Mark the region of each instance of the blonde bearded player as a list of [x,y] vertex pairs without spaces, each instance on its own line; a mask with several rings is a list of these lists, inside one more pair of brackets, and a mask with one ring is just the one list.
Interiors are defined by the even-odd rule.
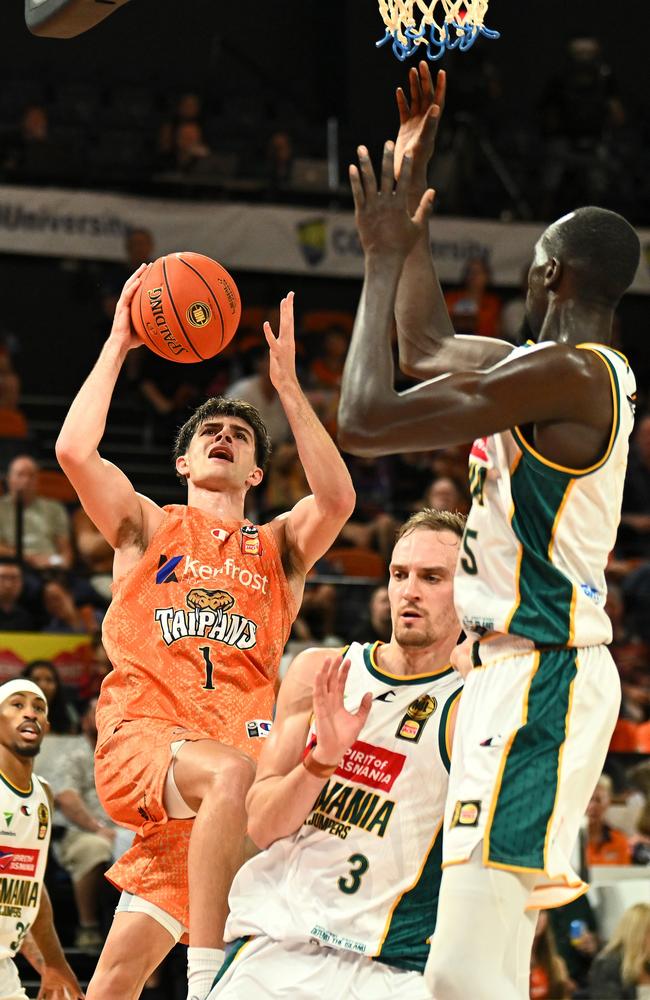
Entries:
[[51,903],[43,881],[51,832],[51,797],[45,783],[33,774],[34,758],[38,753],[47,728],[47,702],[40,688],[32,682],[22,678],[0,685],[0,844],[0,1000],[26,1000],[27,995],[21,985],[13,958],[20,949],[41,975],[40,1000],[75,1000],[83,995],[79,985],[63,954],[53,923]]
[[329,649],[308,649],[294,660],[281,687],[274,727],[261,756],[257,778],[248,796],[249,835],[263,850],[237,874],[230,894],[229,953],[209,1000],[291,996],[312,1000],[327,995],[335,998],[424,1000],[431,994],[422,976],[436,922],[437,892],[441,874],[441,833],[450,751],[462,680],[448,662],[460,631],[453,605],[452,583],[464,522],[462,515],[426,510],[413,515],[401,528],[391,557],[389,587],[393,631],[390,642],[348,646],[342,667]]
[[[639,236],[622,216],[596,207],[578,209],[549,226],[537,242],[528,279],[527,318],[538,342],[519,349],[483,338],[455,337],[434,270],[426,223],[434,194],[426,188],[426,169],[441,111],[426,66],[413,76],[411,108],[402,99],[402,125],[396,151],[386,143],[379,188],[365,147],[359,148],[360,168],[350,168],[358,225],[365,256],[365,282],[343,380],[339,421],[341,446],[365,457],[476,440],[469,461],[473,500],[455,580],[455,600],[462,626],[481,635],[459,713],[456,751],[450,777],[439,919],[428,971],[438,1000],[511,1000],[528,996],[529,960],[537,908],[561,905],[587,890],[569,863],[581,820],[603,764],[620,704],[620,680],[606,646],[612,635],[605,607],[605,566],[616,537],[634,408],[635,380],[625,358],[611,348],[614,308],[635,277],[640,255]],[[396,392],[389,336],[396,317],[402,367],[427,380],[401,394]],[[468,963],[463,918],[472,913],[472,961]],[[522,941],[514,969],[508,959],[514,937]],[[437,91],[444,97],[444,75]]]

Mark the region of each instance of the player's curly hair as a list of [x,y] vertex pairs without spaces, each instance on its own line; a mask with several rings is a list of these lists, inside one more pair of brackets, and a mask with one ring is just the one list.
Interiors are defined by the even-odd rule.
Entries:
[[[255,442],[255,461],[264,472],[268,465],[272,448],[271,440],[266,427],[256,407],[243,400],[217,396],[209,399],[200,405],[191,416],[179,429],[176,436],[173,453],[174,463],[181,456],[186,454],[193,436],[201,425],[210,419],[219,416],[227,416],[240,418],[252,428]],[[184,482],[186,477],[180,477]]]
[[451,531],[461,539],[464,533],[466,518],[463,513],[425,508],[410,516],[398,529],[396,533],[395,543],[405,536],[416,530],[426,529],[436,532]]

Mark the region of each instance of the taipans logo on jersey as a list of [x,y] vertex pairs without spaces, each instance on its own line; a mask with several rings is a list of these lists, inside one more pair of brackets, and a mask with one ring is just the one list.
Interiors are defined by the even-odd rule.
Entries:
[[390,791],[396,779],[401,772],[406,761],[406,756],[383,747],[378,747],[358,740],[345,753],[343,759],[337,768],[335,773],[345,778],[386,792]]
[[262,551],[259,535],[258,528],[253,525],[245,525],[240,528],[241,534],[241,549],[243,554],[248,555],[253,555],[260,556]]
[[240,615],[228,613],[235,603],[235,598],[226,591],[194,588],[185,596],[189,611],[170,607],[155,610],[154,618],[160,625],[162,636],[167,646],[181,639],[191,637],[212,639],[242,649],[250,649],[255,645],[257,626],[255,622]]
[[488,438],[485,437],[475,440],[470,451],[469,462],[469,482],[471,495],[476,500],[478,504],[483,505],[485,484],[490,463],[487,447]]
[[222,576],[226,576],[239,581],[244,587],[267,594],[268,576],[251,572],[248,568],[240,566],[230,557],[225,559],[222,566],[216,567],[201,563],[187,554],[170,557],[161,553],[155,580],[156,584],[177,583],[189,577],[199,580],[207,581]]
[[267,738],[270,734],[272,726],[272,720],[250,720],[246,722],[246,733],[249,738]]
[[305,821],[305,825],[310,825],[342,839],[346,839],[351,827],[355,826],[380,838],[384,837],[395,806],[394,801],[354,785],[328,779],[314,805],[312,812]]
[[20,876],[27,878],[35,876],[40,852],[36,849],[21,848],[21,849],[0,845],[0,873],[4,874]]
[[428,695],[422,695],[409,706],[396,731],[396,737],[414,743],[418,743],[428,720],[437,708],[437,699]]
[[49,823],[49,812],[48,807],[42,803],[38,807],[38,821],[39,825],[38,832],[38,839],[41,840],[45,839],[48,831]]

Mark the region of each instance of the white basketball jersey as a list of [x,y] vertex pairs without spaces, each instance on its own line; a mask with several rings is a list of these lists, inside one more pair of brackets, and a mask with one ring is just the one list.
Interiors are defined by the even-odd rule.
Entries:
[[[604,608],[606,597],[605,566],[614,545],[619,522],[630,435],[633,425],[636,382],[625,358],[613,349],[586,343],[580,347],[594,352],[606,366],[612,383],[613,423],[608,445],[602,458],[590,468],[579,470],[562,467],[544,458],[535,449],[529,432],[519,427],[475,441],[470,454],[470,485],[473,501],[463,540],[454,586],[455,604],[461,621],[466,629],[518,634],[538,644],[566,647],[587,646],[611,642],[611,626]],[[526,352],[555,346],[545,343],[516,349],[501,365]]]
[[[450,666],[429,674],[405,677],[388,674],[379,669],[375,656],[377,645],[351,644],[345,656],[352,661],[345,692],[345,706],[355,712],[365,692],[374,695],[370,715],[358,739],[323,788],[305,822],[295,834],[280,839],[247,863],[237,874],[231,890],[226,940],[260,934],[282,941],[316,941],[407,969],[423,971],[435,925],[441,871],[442,827],[449,768],[448,722],[450,711],[461,691],[462,680]],[[318,735],[311,729],[307,746],[314,745]]]
[[38,777],[33,775],[30,790],[16,788],[0,771],[0,960],[13,957],[19,949],[25,935],[39,912],[51,830],[50,810],[48,797]]

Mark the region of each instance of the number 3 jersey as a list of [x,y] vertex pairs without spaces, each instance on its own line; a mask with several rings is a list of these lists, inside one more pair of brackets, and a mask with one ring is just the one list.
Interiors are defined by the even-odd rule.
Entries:
[[[614,544],[619,522],[630,435],[633,425],[636,382],[622,354],[598,344],[583,344],[579,348],[592,351],[606,367],[611,384],[613,418],[610,436],[601,459],[588,468],[578,470],[563,467],[544,458],[534,447],[529,428],[517,428],[475,441],[470,454],[470,486],[473,499],[454,581],[454,598],[459,617],[465,629],[517,634],[540,646],[579,647],[611,642],[611,626],[604,607],[606,598],[605,567]],[[515,349],[501,365],[529,351],[554,348],[544,343]]]
[[258,527],[242,521],[225,521],[190,506],[169,506],[140,561],[114,588],[113,599],[102,626],[105,647],[114,669],[103,682],[97,713],[99,747],[123,721],[145,718],[170,722],[180,729],[196,731],[257,756],[262,738],[269,733],[274,701],[274,687],[281,657],[296,611],[296,602],[287,582],[276,540],[269,525]]
[[[429,951],[429,939],[435,928],[442,852],[442,824],[448,781],[450,712],[461,691],[462,680],[450,666],[428,675],[404,677],[385,673],[376,665],[375,646],[353,643],[345,653],[352,663],[345,690],[345,707],[355,712],[367,690],[373,694],[372,710],[360,736],[323,787],[305,821],[296,833],[278,840],[247,863],[236,876],[230,894],[226,940],[261,934],[280,941],[315,941],[406,969],[423,971]],[[317,734],[311,729],[307,746],[317,741]]]
[[44,788],[36,775],[32,776],[30,789],[15,787],[0,771],[0,961],[14,956],[19,949],[25,935],[37,916],[40,907],[51,829],[50,805]]

